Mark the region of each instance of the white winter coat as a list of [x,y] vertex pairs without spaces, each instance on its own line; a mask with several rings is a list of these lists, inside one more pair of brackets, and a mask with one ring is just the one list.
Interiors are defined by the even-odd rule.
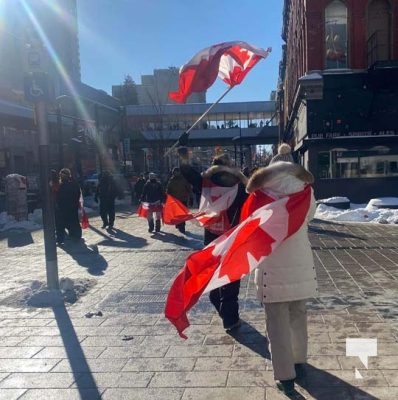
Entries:
[[[307,214],[306,220],[297,232],[282,242],[258,267],[255,272],[255,281],[257,288],[257,296],[261,303],[285,302],[305,299],[317,296],[317,284],[316,275],[312,251],[308,236],[308,221],[312,219],[314,215],[316,206],[315,200],[312,191],[310,208]],[[262,182],[261,188],[265,193],[274,198],[280,198],[292,193],[300,191],[304,189],[306,182],[296,176],[301,174],[280,173],[280,171],[272,172],[271,180],[268,173],[266,180]],[[266,170],[277,169],[281,170],[282,164],[294,165],[290,163],[277,163],[263,169]],[[296,164],[297,168],[304,169]]]

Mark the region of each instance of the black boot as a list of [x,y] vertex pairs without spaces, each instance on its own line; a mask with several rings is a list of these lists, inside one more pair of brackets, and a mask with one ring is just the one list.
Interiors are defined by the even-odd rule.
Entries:
[[149,225],[148,232],[151,232],[149,233],[153,232],[154,228],[154,221],[152,220],[150,221],[148,221],[148,227]]
[[278,382],[277,381],[277,386],[280,391],[287,395],[290,395],[295,393],[294,384],[294,379],[289,379],[291,380],[282,380]]
[[158,232],[160,231],[161,226],[161,222],[160,220],[156,220],[156,224],[155,231]]

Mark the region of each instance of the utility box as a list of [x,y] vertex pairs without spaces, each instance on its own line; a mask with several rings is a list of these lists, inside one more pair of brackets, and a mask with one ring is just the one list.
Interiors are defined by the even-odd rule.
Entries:
[[6,206],[7,214],[13,216],[16,221],[22,221],[28,219],[28,213],[27,190],[27,181],[26,177],[18,174],[8,174],[5,179]]

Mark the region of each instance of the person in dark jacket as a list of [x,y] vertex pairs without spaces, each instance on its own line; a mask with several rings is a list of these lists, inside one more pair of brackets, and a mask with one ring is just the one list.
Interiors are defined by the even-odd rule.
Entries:
[[143,174],[140,174],[140,175],[134,185],[134,189],[135,199],[136,203],[138,204],[142,194],[143,188],[146,182],[146,181]]
[[[163,207],[162,202],[163,203],[165,199],[165,195],[164,190],[161,184],[157,179],[155,173],[149,173],[149,178],[145,184],[141,195],[140,202],[144,202],[148,204],[148,212],[147,216],[148,226],[148,231],[151,232],[155,231],[159,232],[161,227],[162,207]],[[154,213],[155,215],[155,223],[154,220]]]
[[56,196],[56,200],[55,204],[57,217],[56,222],[56,240],[58,244],[63,244],[65,237],[65,229],[67,230],[70,237],[77,240],[81,239],[82,235],[82,230],[80,224],[78,212],[79,208],[81,192],[79,184],[71,177],[71,171],[67,168],[62,168],[59,174],[59,186],[55,196]]
[[[188,206],[189,199],[191,194],[191,185],[184,177],[181,173],[180,168],[176,167],[172,170],[172,175],[169,180],[166,189],[166,193],[174,197],[186,206]],[[185,233],[185,221],[176,225],[176,227],[181,233]]]
[[[232,167],[230,160],[227,154],[222,154],[215,157],[210,168],[208,168],[202,175],[188,163],[186,148],[179,149],[180,161],[180,169],[182,174],[195,190],[202,193],[201,205],[204,200],[203,196],[208,192],[208,187],[214,186],[223,188],[230,200],[229,207],[226,208],[227,224],[223,229],[215,229],[215,227],[209,226],[204,229],[204,245],[207,245],[222,234],[231,227],[235,226],[239,223],[240,217],[240,211],[243,204],[247,197],[245,189],[247,179],[238,168]],[[222,319],[224,329],[228,332],[239,327],[241,323],[239,316],[239,305],[238,300],[240,285],[240,280],[238,280],[211,291],[209,295],[210,300]]]
[[115,217],[115,201],[116,197],[120,197],[121,195],[116,183],[112,175],[109,171],[103,171],[97,187],[95,197],[94,199],[97,203],[99,199],[100,211],[100,216],[103,223],[102,228],[112,229],[114,225]]

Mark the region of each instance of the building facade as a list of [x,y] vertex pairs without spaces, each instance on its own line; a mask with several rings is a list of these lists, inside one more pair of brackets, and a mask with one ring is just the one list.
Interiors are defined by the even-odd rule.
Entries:
[[[137,105],[150,105],[161,112],[161,107],[166,104],[175,104],[168,96],[169,91],[175,91],[178,89],[179,81],[179,70],[175,67],[171,67],[167,69],[155,69],[152,75],[141,75],[141,84],[136,84],[134,85],[137,95]],[[194,93],[189,96],[186,103],[206,103],[206,92],[201,92],[199,93]],[[116,85],[112,87],[112,95],[120,99],[122,98],[123,85]]]
[[278,104],[281,139],[293,144],[298,160],[315,174],[316,180],[314,188],[317,199],[335,196],[345,196],[354,202],[366,202],[371,197],[398,196],[398,0],[285,0],[284,7],[282,36],[285,42],[280,68],[278,94]]
[[45,72],[48,78],[49,92],[47,102],[50,144],[50,156],[51,168],[59,169],[64,166],[71,168],[78,177],[84,175],[122,158],[120,148],[122,117],[119,100],[81,82],[76,0],[54,0],[50,2],[39,0],[9,1],[0,2],[1,29],[0,54],[0,178],[15,172],[25,175],[30,173],[37,174],[39,169],[38,146],[38,134],[34,119],[33,104],[26,100],[24,90],[24,80],[27,74]]

